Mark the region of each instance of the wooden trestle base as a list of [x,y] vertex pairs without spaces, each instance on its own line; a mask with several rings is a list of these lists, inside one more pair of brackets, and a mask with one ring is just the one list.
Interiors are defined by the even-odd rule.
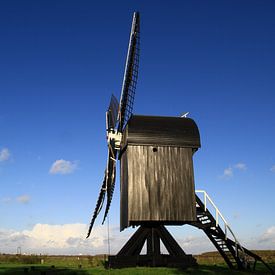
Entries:
[[[109,256],[107,266],[111,268],[117,268],[141,266],[162,267],[174,267],[185,268],[197,265],[196,259],[191,256],[193,255],[187,255],[168,231],[163,225],[158,225],[143,224],[139,228],[127,242],[119,252],[114,256]],[[161,254],[160,249],[160,239],[166,248],[169,254]],[[140,254],[145,242],[147,246],[147,252],[144,256]]]

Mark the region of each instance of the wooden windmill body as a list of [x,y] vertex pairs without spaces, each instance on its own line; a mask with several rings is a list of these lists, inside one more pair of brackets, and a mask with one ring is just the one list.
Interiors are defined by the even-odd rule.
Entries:
[[182,224],[196,220],[196,206],[194,182],[193,163],[192,157],[194,153],[200,146],[200,140],[198,128],[193,120],[188,118],[172,117],[132,116],[125,128],[123,136],[121,157],[120,161],[121,169],[121,230],[129,226],[138,225],[148,222],[153,222],[168,225]]

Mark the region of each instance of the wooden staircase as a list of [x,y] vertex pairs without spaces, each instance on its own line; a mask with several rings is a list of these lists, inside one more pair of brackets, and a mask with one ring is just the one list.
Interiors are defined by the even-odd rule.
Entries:
[[[206,192],[199,189],[196,193],[202,193],[204,204],[197,194],[196,199],[197,221],[189,223],[191,225],[203,230],[207,236],[212,242],[227,264],[231,269],[238,269],[255,270],[257,261],[262,262],[271,273],[274,274],[274,272],[270,266],[262,260],[262,258],[257,255],[249,250],[241,246],[230,227],[216,206]],[[207,203],[211,205],[215,212],[214,217],[210,212],[207,207]],[[224,230],[222,230],[221,225],[224,224]],[[228,237],[229,233],[232,239]],[[222,219],[222,223],[218,221]]]

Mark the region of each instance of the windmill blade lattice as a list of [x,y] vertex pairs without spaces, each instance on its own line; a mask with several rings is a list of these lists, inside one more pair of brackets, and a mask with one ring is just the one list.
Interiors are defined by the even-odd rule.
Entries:
[[88,231],[86,239],[87,238],[90,236],[95,220],[97,217],[102,208],[106,192],[106,171],[105,174],[101,189],[99,195],[96,205],[90,225]]
[[120,107],[118,120],[119,122],[118,127],[118,131],[121,132],[126,123],[132,114],[136,87],[137,83],[139,63],[140,49],[140,17],[138,12],[135,12],[134,15],[132,25],[128,50],[125,69],[123,82],[121,95],[120,102]]
[[108,172],[107,187],[107,201],[104,215],[102,223],[103,224],[108,214],[110,207],[114,191],[115,186],[116,172],[116,150],[115,153],[115,158],[110,158],[110,164],[109,162]]
[[[114,148],[113,148],[111,144],[109,144],[107,162],[107,167],[104,174],[104,178],[102,186],[99,195],[90,225],[88,230],[87,237],[87,239],[90,235],[95,221],[103,206],[104,200],[107,192],[107,201],[105,213],[104,217],[107,216],[108,212],[107,208],[109,209],[113,193],[111,190],[114,190],[115,172],[116,152]],[[105,219],[106,218],[104,218],[103,223]]]
[[122,136],[122,131],[126,123],[132,114],[138,74],[139,61],[140,31],[140,20],[139,13],[135,11],[133,18],[127,56],[120,101],[119,105],[116,96],[112,95],[108,109],[106,113],[106,122],[108,146],[108,150],[107,165],[103,182],[100,192],[88,231],[87,238],[90,236],[94,223],[103,205],[105,197],[107,193],[107,200],[102,224],[104,223],[109,211],[115,187],[116,167],[117,156],[120,149]]
[[104,216],[103,223],[108,213],[110,206],[113,194],[114,189],[116,170],[115,172],[116,166],[116,151],[114,147],[110,144],[109,143],[107,162],[107,167],[105,171],[103,183],[100,191],[99,195],[90,225],[88,230],[87,237],[88,238],[89,237],[93,227],[95,221],[103,206],[104,200],[107,192],[107,199],[106,208]]
[[115,128],[116,124],[117,116],[118,116],[119,104],[117,98],[113,95],[112,94],[110,102],[109,107],[106,114],[106,127],[107,131]]

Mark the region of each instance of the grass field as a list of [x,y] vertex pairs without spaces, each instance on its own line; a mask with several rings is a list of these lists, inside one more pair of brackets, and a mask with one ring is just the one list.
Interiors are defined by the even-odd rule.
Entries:
[[[205,275],[216,274],[254,274],[271,274],[261,266],[257,271],[253,272],[241,271],[237,271],[229,270],[226,265],[201,265],[195,268],[190,268],[183,270],[172,268],[154,268],[140,267],[134,268],[112,269],[104,269],[103,267],[85,268],[70,268],[59,266],[53,267],[45,265],[34,265],[12,264],[0,264],[0,274],[12,274],[16,275],[25,274],[46,274],[69,274],[73,275],[80,274],[78,275],[97,274],[119,274],[123,275],[130,274],[155,274],[159,275],[170,274],[201,274]],[[275,265],[272,266],[275,267]]]
[[[199,267],[194,267],[183,270],[175,268],[150,268],[144,267],[115,269],[104,269],[104,261],[108,258],[104,255],[92,256],[43,256],[31,255],[27,256],[23,255],[0,255],[0,274],[28,274],[32,275],[37,274],[41,275],[58,274],[78,274],[80,275],[93,274],[155,274],[159,275],[166,274],[205,274],[203,275],[215,274],[271,274],[261,263],[258,263],[255,272],[239,271],[230,270],[219,255],[217,252],[211,252],[196,256]],[[275,251],[262,251],[258,253],[275,270]]]

